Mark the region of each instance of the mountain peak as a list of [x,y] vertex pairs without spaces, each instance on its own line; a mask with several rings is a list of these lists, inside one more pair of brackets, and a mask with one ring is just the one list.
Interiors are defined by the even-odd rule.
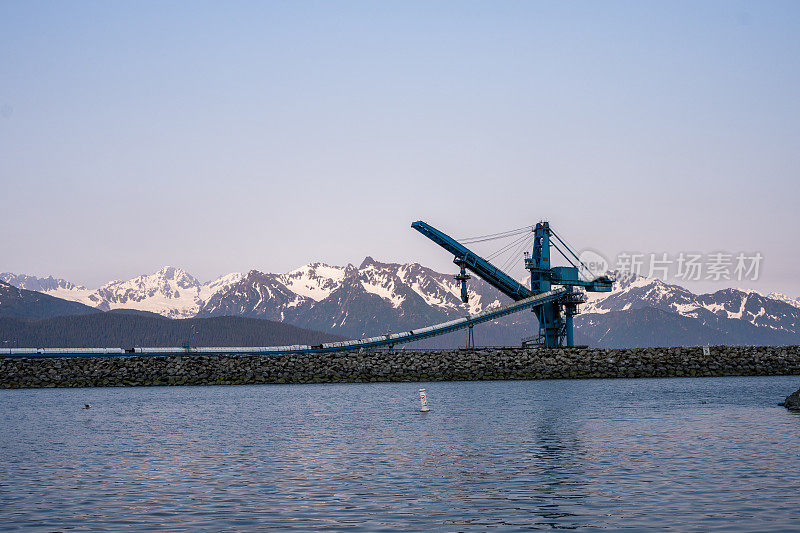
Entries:
[[800,297],[795,299],[783,293],[777,292],[771,292],[765,297],[783,302],[800,309]]
[[184,282],[184,284],[191,286],[196,286],[200,284],[196,278],[183,269],[174,266],[166,265],[153,274],[151,275],[154,277],[159,277],[168,280],[174,280],[180,282]]
[[38,277],[24,274],[16,274],[8,272],[0,273],[0,280],[20,289],[30,290],[40,292],[45,292],[61,290],[66,291],[77,291],[86,290],[86,288],[63,279],[55,278],[51,275],[45,278]]
[[265,274],[261,271],[256,269],[251,269],[243,276],[242,280],[250,280],[261,277]]
[[378,263],[370,256],[366,256],[358,268],[359,268],[359,270],[366,268],[372,265],[377,265]]
[[182,269],[169,265],[165,265],[154,274],[161,275],[170,279],[175,278],[176,274],[179,275],[182,273],[186,273]]

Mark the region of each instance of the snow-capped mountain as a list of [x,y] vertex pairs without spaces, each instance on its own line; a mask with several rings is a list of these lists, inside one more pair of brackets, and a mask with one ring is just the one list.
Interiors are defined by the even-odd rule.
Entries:
[[195,316],[203,304],[216,292],[224,290],[241,279],[242,275],[238,273],[233,273],[203,284],[182,269],[166,266],[153,274],[139,276],[128,281],[114,280],[94,290],[60,279],[45,278],[7,273],[0,274],[0,280],[22,289],[37,291],[55,297],[78,302],[103,310],[122,309],[132,309],[157,313],[170,318],[186,318]]
[[218,316],[240,316],[281,321],[287,321],[287,317],[307,311],[315,301],[309,297],[300,295],[287,288],[281,279],[280,275],[265,273],[252,269],[248,274],[226,288],[213,293],[195,315],[200,318]]
[[40,278],[23,274],[19,275],[8,273],[0,273],[0,280],[18,288],[40,292],[46,292],[58,290],[85,290],[85,287],[79,286],[62,279],[57,279],[50,276],[46,278]]
[[284,274],[274,274],[252,271],[227,289],[214,294],[198,312],[197,317],[233,315],[281,320],[308,328],[334,332],[353,337],[414,328],[500,305],[500,293],[478,278],[470,286],[470,303],[466,306],[460,301],[460,287],[451,275],[442,274],[415,263],[402,264],[382,263],[368,257],[357,267],[351,264],[343,267],[333,266],[322,263],[313,263]]
[[140,276],[127,281],[116,280],[106,284],[89,295],[90,300],[95,307],[105,310],[122,308],[142,310],[154,312],[170,318],[187,318],[196,315],[206,299],[219,290],[223,290],[238,280],[240,276],[231,274],[203,285],[195,278],[182,269],[167,266],[152,274]]
[[[470,298],[466,306],[460,300],[460,287],[451,274],[442,274],[415,263],[402,264],[382,263],[368,257],[358,266],[336,267],[320,263],[310,264],[286,274],[270,274],[254,271],[227,290],[216,293],[199,312],[198,316],[236,315],[269,318],[316,330],[329,331],[352,338],[405,330],[448,320],[468,313],[473,314],[506,302],[507,298],[476,276],[468,283]],[[705,343],[713,341],[743,344],[782,344],[800,341],[800,309],[757,293],[731,289],[698,295],[680,286],[637,275],[611,272],[616,282],[611,293],[590,293],[577,321],[579,341],[597,345],[628,345],[645,342],[652,345]],[[536,333],[536,321],[532,313],[519,313],[480,330],[483,344],[517,345],[522,337]],[[609,336],[605,333],[610,330],[617,332]]]
[[706,294],[696,294],[678,285],[669,284],[657,278],[649,278],[630,273],[613,272],[609,274],[615,281],[612,293],[589,293],[587,302],[582,308],[582,314],[603,314],[615,311],[625,311],[630,309],[655,308],[699,320],[702,324],[715,323],[720,319],[737,319],[759,327],[786,331],[800,335],[800,309],[784,301],[764,296],[757,292],[730,288]]
[[589,294],[587,303],[581,309],[582,313],[576,320],[578,330],[590,337],[596,344],[610,346],[639,346],[644,342],[653,346],[653,339],[660,339],[656,345],[738,344],[800,344],[800,309],[784,301],[765,296],[757,292],[730,288],[706,294],[695,294],[681,286],[667,283],[659,279],[612,271],[611,276],[616,280],[612,292]]
[[55,297],[79,302],[89,304],[83,300],[91,291],[84,287],[70,282],[66,280],[52,277],[43,278],[22,274],[4,273],[0,273],[0,280],[13,286],[22,289],[43,293]]
[[[102,310],[125,308],[155,312],[170,318],[239,316],[277,320],[305,328],[334,333],[351,338],[413,329],[505,304],[509,300],[476,276],[469,281],[469,304],[460,301],[460,286],[453,278],[453,273],[443,274],[415,263],[383,263],[368,257],[359,265],[334,266],[315,262],[285,273],[266,273],[254,269],[246,274],[233,273],[203,284],[185,271],[171,266],[127,281],[112,281],[93,291],[64,280],[7,274],[0,275],[0,279],[22,288],[35,287],[46,294],[83,303]],[[707,294],[695,294],[685,288],[653,278],[612,271],[615,284],[611,293],[590,293],[576,320],[576,342],[600,346],[693,345],[710,343],[747,344],[800,344],[800,307],[792,299],[772,293],[768,297],[753,291],[726,289]],[[522,337],[535,334],[538,328],[533,313],[523,312],[503,318],[489,326],[479,326],[475,342],[486,345],[518,345]],[[443,344],[463,345],[463,335],[457,333]]]

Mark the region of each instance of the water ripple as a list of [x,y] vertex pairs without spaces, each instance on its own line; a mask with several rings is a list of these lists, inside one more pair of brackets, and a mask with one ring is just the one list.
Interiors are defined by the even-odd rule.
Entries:
[[391,384],[90,389],[1,391],[0,436],[0,530],[189,531],[246,531],[277,528],[366,531],[407,530],[637,529],[777,531],[800,530],[800,417],[774,405],[800,384],[793,377],[741,378],[427,383],[431,412],[418,412],[417,384]]

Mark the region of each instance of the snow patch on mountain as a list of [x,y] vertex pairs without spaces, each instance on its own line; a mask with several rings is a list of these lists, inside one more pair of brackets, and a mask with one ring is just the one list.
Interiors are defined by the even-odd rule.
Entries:
[[218,292],[226,290],[234,284],[239,282],[244,277],[244,273],[234,272],[221,276],[214,280],[205,283],[201,285],[198,295],[201,301],[205,302],[212,296]]
[[488,309],[502,305],[498,298],[489,298],[488,303],[484,303],[484,295],[477,291],[476,287],[484,288],[488,285],[480,279],[474,278],[476,283],[468,283],[468,302],[465,306],[461,300],[461,290],[460,283],[456,281],[452,275],[442,274],[422,266],[417,263],[409,263],[401,266],[397,271],[398,279],[421,297],[429,306],[447,311],[459,310],[469,314],[476,314]]
[[660,286],[666,284],[657,278],[649,278],[632,273],[620,271],[611,271],[606,274],[614,281],[611,292],[585,292],[586,303],[580,307],[581,313],[591,313],[604,314],[612,311],[625,310],[632,306],[633,302],[628,301],[615,306],[615,300],[628,293],[635,290],[647,295],[653,296],[662,295],[668,293]]
[[361,286],[366,292],[374,294],[390,302],[394,308],[399,308],[406,299],[403,295],[399,294],[400,287],[398,283],[397,268],[392,268],[393,265],[380,264],[368,257],[362,264],[358,271],[358,276]]
[[790,305],[797,308],[800,308],[800,298],[792,298],[787,295],[783,293],[777,292],[772,292],[767,295],[768,298],[775,300],[781,301]]
[[324,263],[312,263],[278,276],[287,288],[299,295],[318,301],[325,299],[341,284],[347,273],[355,269],[351,264],[346,267],[331,266]]

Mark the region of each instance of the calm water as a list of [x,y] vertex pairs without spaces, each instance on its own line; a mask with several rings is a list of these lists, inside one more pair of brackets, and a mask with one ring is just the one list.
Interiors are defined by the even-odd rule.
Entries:
[[774,405],[800,386],[799,377],[426,383],[431,412],[418,412],[418,384],[383,384],[145,388],[0,391],[0,530],[192,531],[251,530],[268,528],[442,531],[590,527],[604,529],[658,527],[679,530],[800,530],[800,417]]

